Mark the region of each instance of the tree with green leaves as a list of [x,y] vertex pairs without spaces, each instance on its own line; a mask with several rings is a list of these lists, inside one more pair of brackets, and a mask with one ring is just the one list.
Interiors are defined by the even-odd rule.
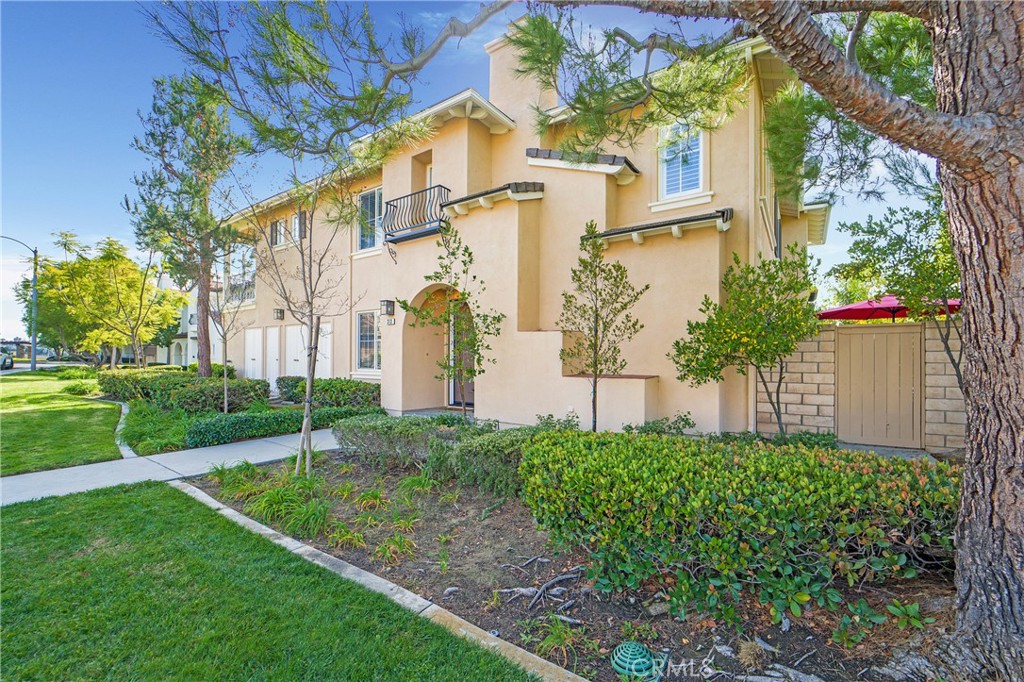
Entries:
[[742,263],[737,255],[733,253],[733,263],[724,273],[721,285],[722,303],[717,303],[706,295],[699,309],[705,320],[692,320],[687,323],[687,337],[675,341],[670,356],[678,371],[678,379],[696,386],[724,380],[724,369],[731,367],[742,376],[752,367],[775,415],[780,435],[786,438],[786,428],[782,418],[780,394],[786,371],[786,358],[796,350],[799,342],[814,335],[818,327],[814,306],[810,299],[816,265],[808,256],[806,248],[788,247],[789,258],[762,260],[757,264]]
[[424,277],[426,282],[439,286],[437,295],[430,296],[419,306],[413,306],[408,300],[398,300],[399,306],[413,317],[411,325],[435,327],[437,334],[447,338],[449,351],[436,363],[440,373],[435,377],[440,381],[452,382],[457,386],[463,415],[467,415],[466,392],[468,385],[485,372],[486,366],[496,361],[487,354],[492,350],[491,340],[499,335],[505,314],[484,307],[480,300],[487,286],[473,270],[475,258],[471,249],[463,243],[458,231],[447,222],[442,225],[438,244],[437,269]]
[[621,375],[627,364],[621,353],[623,345],[634,338],[645,327],[630,311],[650,288],[650,283],[638,288],[630,282],[628,270],[619,262],[605,260],[605,246],[598,232],[596,222],[590,220],[580,241],[580,254],[576,267],[571,269],[572,291],[562,291],[562,308],[558,323],[559,328],[570,335],[570,343],[560,350],[561,361],[588,379],[591,389],[591,430],[597,432],[599,383],[603,377]]
[[[80,349],[85,336],[90,329],[90,325],[76,317],[63,299],[55,285],[59,264],[45,260],[40,262],[40,270],[37,283],[38,298],[37,332],[40,345],[53,348],[60,359],[65,353],[72,353]],[[30,329],[32,320],[32,283],[30,277],[23,277],[15,288],[15,298],[23,305],[22,320],[26,329]]]
[[144,134],[134,139],[133,147],[147,156],[152,163],[150,170],[134,177],[139,199],[134,202],[125,197],[125,205],[132,217],[139,247],[158,251],[171,278],[182,289],[196,291],[197,347],[198,376],[211,377],[210,300],[211,279],[221,252],[232,238],[224,219],[231,211],[225,210],[222,182],[227,178],[236,156],[247,148],[246,140],[231,133],[228,114],[213,90],[194,77],[155,79],[152,111],[141,118]]
[[178,316],[185,299],[179,292],[161,290],[156,285],[157,265],[154,252],[150,251],[144,264],[137,263],[128,256],[126,247],[114,238],[104,238],[95,249],[82,245],[72,233],[60,233],[57,244],[65,253],[62,261],[47,265],[40,274],[46,276],[45,286],[52,289],[76,320],[88,328],[80,344],[84,350],[96,352],[107,346],[111,351],[111,367],[116,366],[117,349],[128,344],[132,348],[135,366],[140,366],[143,361],[143,346]]
[[951,300],[961,298],[960,273],[950,241],[947,214],[942,208],[940,199],[934,198],[925,209],[888,208],[882,218],[876,219],[870,216],[865,223],[841,223],[838,228],[855,238],[849,250],[849,261],[833,268],[831,274],[840,277],[856,277],[863,273],[885,273],[883,280],[871,293],[871,299],[888,293],[895,295],[908,309],[908,316],[933,324],[956,375],[959,386],[963,389],[962,361],[963,351],[960,325],[950,307]]

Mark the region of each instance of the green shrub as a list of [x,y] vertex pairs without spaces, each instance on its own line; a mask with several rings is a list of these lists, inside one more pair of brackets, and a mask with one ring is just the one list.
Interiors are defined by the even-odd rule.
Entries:
[[794,445],[801,445],[810,448],[817,448],[834,449],[838,448],[838,439],[836,434],[830,432],[824,433],[798,432],[788,434],[784,442],[779,436],[774,437],[772,442]]
[[[314,379],[313,388],[313,402],[316,407],[376,406],[380,406],[380,385],[376,383],[340,378],[325,378],[323,379]],[[301,379],[295,390],[298,398],[292,402],[303,402],[305,394],[305,379]]]
[[497,496],[512,496],[520,494],[522,483],[518,470],[523,449],[540,430],[535,427],[519,427],[465,438],[443,452],[450,453],[450,468],[456,481],[461,485],[474,485]]
[[[186,434],[186,443],[189,448],[204,447],[255,438],[268,437],[299,432],[302,426],[303,412],[295,408],[263,412],[247,412],[226,415],[222,414],[191,422],[188,426]],[[361,408],[344,407],[340,408],[320,408],[313,411],[312,416],[313,428],[327,428],[339,420],[359,415],[370,414],[384,414],[380,408]]]
[[643,581],[666,573],[674,576],[675,585],[668,590],[676,614],[693,608],[735,623],[735,607],[744,588],[768,605],[777,622],[787,609],[796,617],[810,604],[837,609],[843,597],[833,586],[838,580],[852,584],[894,577],[912,578],[927,560],[949,561],[958,504],[958,470],[946,464],[882,457],[869,453],[762,444],[748,446],[654,436],[560,432],[537,435],[524,450],[521,466],[525,501],[539,522],[557,541],[589,547],[599,589],[637,589]]
[[79,396],[90,395],[96,394],[100,391],[95,380],[82,379],[72,381],[60,389],[62,393]]
[[686,435],[687,431],[692,430],[696,425],[690,413],[676,414],[671,420],[667,417],[646,422],[638,425],[629,424],[623,425],[623,432],[627,433],[650,434],[673,436],[681,436]]
[[[211,376],[215,378],[223,378],[224,374],[224,365],[219,363],[211,362]],[[188,365],[186,371],[193,375],[198,375],[198,362],[193,362]],[[228,378],[232,379],[236,378],[236,368],[232,365],[228,364],[227,369]]]
[[56,378],[63,381],[68,380],[72,380],[95,379],[97,375],[97,369],[89,367],[70,367],[59,370],[56,374]]
[[[188,412],[216,411],[223,406],[223,380],[216,378],[199,378],[183,372],[123,369],[99,372],[97,376],[100,388],[107,395],[125,402],[136,399],[145,400],[165,409],[182,409]],[[266,400],[269,395],[269,386],[266,381],[249,379],[228,379],[228,403],[230,411],[243,410],[256,400]]]
[[574,411],[570,411],[565,417],[558,418],[552,414],[540,415],[536,415],[537,425],[540,429],[547,431],[574,431],[579,430],[579,417]]
[[280,399],[285,401],[298,403],[303,401],[304,397],[304,390],[305,378],[300,376],[281,376],[276,379],[276,386]]
[[340,447],[354,453],[362,461],[379,468],[405,468],[424,465],[432,448],[445,447],[460,438],[486,432],[494,428],[489,425],[478,426],[463,421],[461,425],[451,426],[439,422],[447,421],[447,416],[429,417],[412,416],[406,417],[391,417],[384,415],[370,415],[341,420],[334,425],[334,435]]
[[141,400],[134,400],[129,403],[129,410],[123,427],[118,434],[119,440],[133,449],[138,455],[143,456],[184,449],[186,445],[186,430],[193,421],[207,417],[211,413],[190,414],[180,409],[165,409]]

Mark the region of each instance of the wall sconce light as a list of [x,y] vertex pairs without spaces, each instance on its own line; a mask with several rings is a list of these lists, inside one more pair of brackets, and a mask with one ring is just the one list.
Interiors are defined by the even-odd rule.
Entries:
[[284,310],[276,307],[273,311],[274,319],[277,320],[284,320]]
[[380,314],[384,316],[394,316],[395,312],[395,300],[390,300],[384,299],[380,301]]

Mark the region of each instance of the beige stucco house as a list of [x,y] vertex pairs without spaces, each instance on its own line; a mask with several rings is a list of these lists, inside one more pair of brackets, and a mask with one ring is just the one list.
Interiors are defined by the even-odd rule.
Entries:
[[[382,315],[397,298],[419,304],[434,291],[423,280],[436,266],[436,234],[440,220],[449,219],[476,256],[476,272],[487,284],[483,304],[507,315],[491,355],[496,360],[466,393],[477,417],[512,424],[534,423],[537,414],[589,416],[589,388],[586,379],[568,375],[559,358],[564,336],[556,324],[586,221],[596,221],[607,245],[607,257],[625,263],[635,284],[652,284],[635,311],[646,326],[624,351],[629,374],[602,381],[599,426],[610,429],[689,411],[702,431],[745,430],[756,427],[756,390],[751,378],[735,375],[720,383],[693,388],[676,380],[674,367],[666,355],[697,310],[704,295],[718,296],[720,279],[734,252],[745,260],[774,256],[781,243],[821,244],[825,240],[829,208],[777,202],[762,133],[763,101],[792,77],[782,62],[757,40],[741,44],[752,74],[746,102],[721,129],[693,137],[684,156],[658,150],[659,131],[651,131],[633,148],[618,150],[587,166],[574,165],[561,160],[555,139],[538,138],[533,126],[533,107],[556,108],[555,96],[514,75],[515,55],[502,37],[486,46],[490,67],[489,94],[465,90],[418,114],[433,121],[436,131],[431,139],[396,154],[359,184],[359,205],[372,229],[353,228],[331,246],[345,275],[337,314],[325,317],[317,376],[346,377],[381,382],[383,406],[395,414],[454,405],[463,397],[437,379],[436,361],[446,353],[446,340],[429,328],[415,328],[400,307]],[[304,373],[304,330],[286,315],[267,283],[256,279],[241,298],[243,331],[229,343],[229,357],[244,376],[270,379]],[[306,237],[284,195],[265,204],[265,219],[281,221],[279,241]]]

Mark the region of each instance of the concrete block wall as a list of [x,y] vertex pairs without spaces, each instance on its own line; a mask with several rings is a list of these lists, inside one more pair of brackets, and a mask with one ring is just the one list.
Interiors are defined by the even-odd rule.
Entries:
[[[939,332],[932,321],[927,321],[924,326],[924,360],[925,364],[924,379],[924,444],[926,449],[946,450],[959,449],[965,447],[966,416],[964,399],[951,364],[944,349]],[[954,332],[950,339],[951,349],[955,355],[960,349],[959,336]]]
[[[836,432],[836,326],[823,326],[815,337],[800,343],[797,350],[787,361],[787,372],[780,393],[784,423],[788,432]],[[943,348],[939,333],[932,322],[924,323],[924,387],[923,448],[936,452],[944,452],[964,447],[966,424],[965,404],[952,366]],[[774,435],[778,430],[774,415],[762,385],[758,379],[756,412],[758,433]],[[959,351],[959,340],[954,332],[951,343],[954,353]]]
[[[798,349],[787,361],[786,373],[781,388],[782,421],[789,433],[802,432],[824,433],[835,431],[835,326],[822,327],[815,337],[798,344]],[[759,378],[757,384],[757,431],[769,436],[778,432],[776,419]],[[776,373],[768,377],[773,390]]]

